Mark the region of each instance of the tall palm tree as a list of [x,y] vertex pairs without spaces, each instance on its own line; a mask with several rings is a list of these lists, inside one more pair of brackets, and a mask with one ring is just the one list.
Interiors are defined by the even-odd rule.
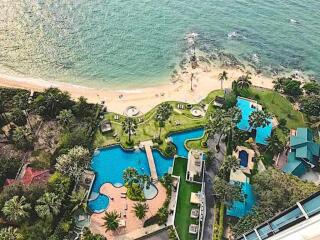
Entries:
[[145,216],[148,210],[148,205],[145,203],[144,203],[138,202],[140,203],[135,203],[133,209],[133,210],[138,218],[141,219],[143,219]]
[[240,168],[240,161],[236,157],[232,155],[229,155],[225,157],[224,161],[221,166],[219,174],[224,178],[222,179],[228,180],[231,171],[234,172]]
[[236,82],[237,88],[242,89],[246,89],[251,88],[249,87],[253,84],[252,83],[250,80],[251,78],[249,74],[241,76],[240,76]]
[[3,228],[0,230],[0,239],[7,240],[21,240],[23,239],[22,235],[18,232],[17,228],[14,228],[10,226],[11,227]]
[[87,190],[82,187],[80,187],[78,191],[73,191],[70,197],[70,202],[74,205],[74,209],[73,207],[72,211],[73,212],[78,209],[80,209],[86,211],[87,209]]
[[209,135],[209,137],[214,138],[215,134],[219,134],[218,142],[217,144],[217,148],[219,151],[219,146],[221,139],[223,135],[227,135],[230,140],[237,126],[241,119],[241,111],[237,108],[234,107],[227,110],[227,111],[223,109],[219,109],[210,117],[208,122],[206,126],[206,131]]
[[221,91],[223,88],[223,82],[227,80],[228,80],[228,76],[226,75],[229,74],[225,71],[223,71],[223,72],[219,74],[219,79],[221,83]]
[[165,122],[169,119],[171,114],[172,114],[173,108],[169,103],[165,102],[166,103],[163,103],[158,107],[156,112],[155,119],[159,124],[159,140],[161,136],[161,129],[165,126]]
[[109,231],[114,231],[118,229],[119,227],[120,216],[116,211],[113,211],[109,212],[105,212],[105,216],[103,218],[104,222],[103,226],[106,227],[106,232]]
[[278,137],[276,133],[273,133],[267,140],[268,145],[267,146],[267,150],[273,153],[280,153],[283,149],[284,148],[283,144]]
[[259,127],[265,127],[270,123],[269,119],[271,118],[271,115],[263,111],[254,111],[250,114],[249,119],[249,121],[250,129],[254,128],[255,129]]
[[37,200],[37,205],[35,208],[36,211],[39,217],[43,218],[55,216],[59,213],[60,209],[62,203],[60,198],[59,197],[59,196],[54,193],[47,192],[43,194],[41,198]]
[[74,116],[71,110],[67,110],[65,109],[61,111],[60,111],[58,116],[57,117],[59,124],[64,127],[69,128],[70,126],[74,121]]
[[21,221],[22,221],[28,217],[29,217],[29,212],[27,212],[31,209],[31,205],[27,203],[26,204],[26,199],[24,196],[18,197],[20,196],[14,196],[14,197],[6,202],[5,203],[3,208],[2,209],[3,214],[5,215],[6,219],[10,221],[10,222],[17,223]]
[[27,119],[25,114],[21,109],[15,108],[10,112],[10,120],[15,124],[19,126],[22,126],[26,125],[27,121]]
[[131,167],[129,167],[125,169],[123,173],[123,177],[124,181],[126,184],[131,184],[135,178],[136,180],[138,176],[139,175],[136,169]]
[[138,126],[136,120],[133,118],[128,117],[128,118],[125,119],[122,123],[122,128],[125,133],[128,134],[128,141],[131,142],[131,137],[134,133],[135,135],[136,130]]
[[22,149],[27,149],[31,148],[33,139],[33,137],[29,128],[23,127],[18,127],[13,131],[13,135],[12,138],[14,143],[17,148]]

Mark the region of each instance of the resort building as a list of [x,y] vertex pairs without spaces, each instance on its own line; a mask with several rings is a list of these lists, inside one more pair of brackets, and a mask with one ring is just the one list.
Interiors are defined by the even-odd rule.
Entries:
[[239,97],[237,99],[237,107],[241,110],[242,116],[241,120],[238,124],[237,127],[241,130],[250,132],[255,131],[255,139],[256,143],[264,145],[267,145],[267,139],[271,136],[273,125],[274,120],[270,119],[269,118],[269,123],[267,126],[263,127],[259,127],[255,129],[252,128],[249,123],[249,118],[252,112],[257,111],[262,111],[262,106],[257,103],[258,102],[253,100],[245,98]]
[[253,169],[254,165],[253,159],[255,155],[255,154],[254,150],[241,146],[237,146],[236,150],[233,152],[233,156],[235,156],[240,162],[240,168],[243,172],[247,174],[251,174],[251,170]]
[[50,176],[49,170],[40,170],[34,169],[30,167],[27,167],[24,171],[21,178],[19,179],[6,179],[5,184],[5,186],[11,185],[15,183],[20,183],[24,185],[30,185],[34,183],[46,183]]
[[249,232],[243,235],[238,237],[237,240],[266,240],[264,239],[273,240],[315,240],[320,239],[320,230],[319,226],[320,218],[320,191],[307,198],[297,203],[294,206],[284,211],[260,225],[253,229]]
[[249,182],[249,178],[240,170],[234,171],[236,172],[231,171],[230,176],[230,183],[234,184],[239,183],[241,184],[242,192],[245,198],[243,202],[238,201],[234,201],[231,206],[231,207],[227,209],[227,215],[231,217],[233,217],[240,218],[245,216],[250,213],[251,210],[255,203],[255,196],[254,196],[251,184]]
[[297,130],[291,131],[290,142],[290,152],[288,153],[287,164],[281,169],[285,172],[299,177],[303,175],[309,168],[313,168],[319,164],[320,148],[320,144],[316,143],[313,137],[313,133],[310,129],[306,128],[297,128]]

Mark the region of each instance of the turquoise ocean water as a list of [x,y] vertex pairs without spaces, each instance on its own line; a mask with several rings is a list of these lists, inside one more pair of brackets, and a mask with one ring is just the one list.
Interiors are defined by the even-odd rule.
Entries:
[[197,47],[209,54],[216,51],[223,51],[231,54],[243,61],[248,61],[265,70],[302,70],[320,79],[320,1],[316,0],[298,1],[294,0],[169,0],[19,0],[0,0],[0,73],[76,83],[117,88],[155,85],[166,82],[184,56],[187,48],[185,37],[192,32],[198,33]]

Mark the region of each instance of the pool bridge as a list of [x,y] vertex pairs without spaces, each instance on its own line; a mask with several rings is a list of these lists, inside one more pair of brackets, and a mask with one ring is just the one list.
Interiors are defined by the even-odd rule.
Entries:
[[158,179],[156,168],[156,167],[152,151],[153,142],[150,139],[149,141],[145,141],[140,143],[139,147],[145,149],[148,161],[151,177],[153,181],[157,181]]

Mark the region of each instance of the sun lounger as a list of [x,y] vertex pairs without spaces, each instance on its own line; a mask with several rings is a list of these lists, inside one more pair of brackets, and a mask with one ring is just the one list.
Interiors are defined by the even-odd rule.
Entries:
[[126,197],[126,195],[120,195],[122,196],[120,197],[125,199]]
[[119,227],[126,227],[126,221],[123,219],[122,218],[119,222]]

